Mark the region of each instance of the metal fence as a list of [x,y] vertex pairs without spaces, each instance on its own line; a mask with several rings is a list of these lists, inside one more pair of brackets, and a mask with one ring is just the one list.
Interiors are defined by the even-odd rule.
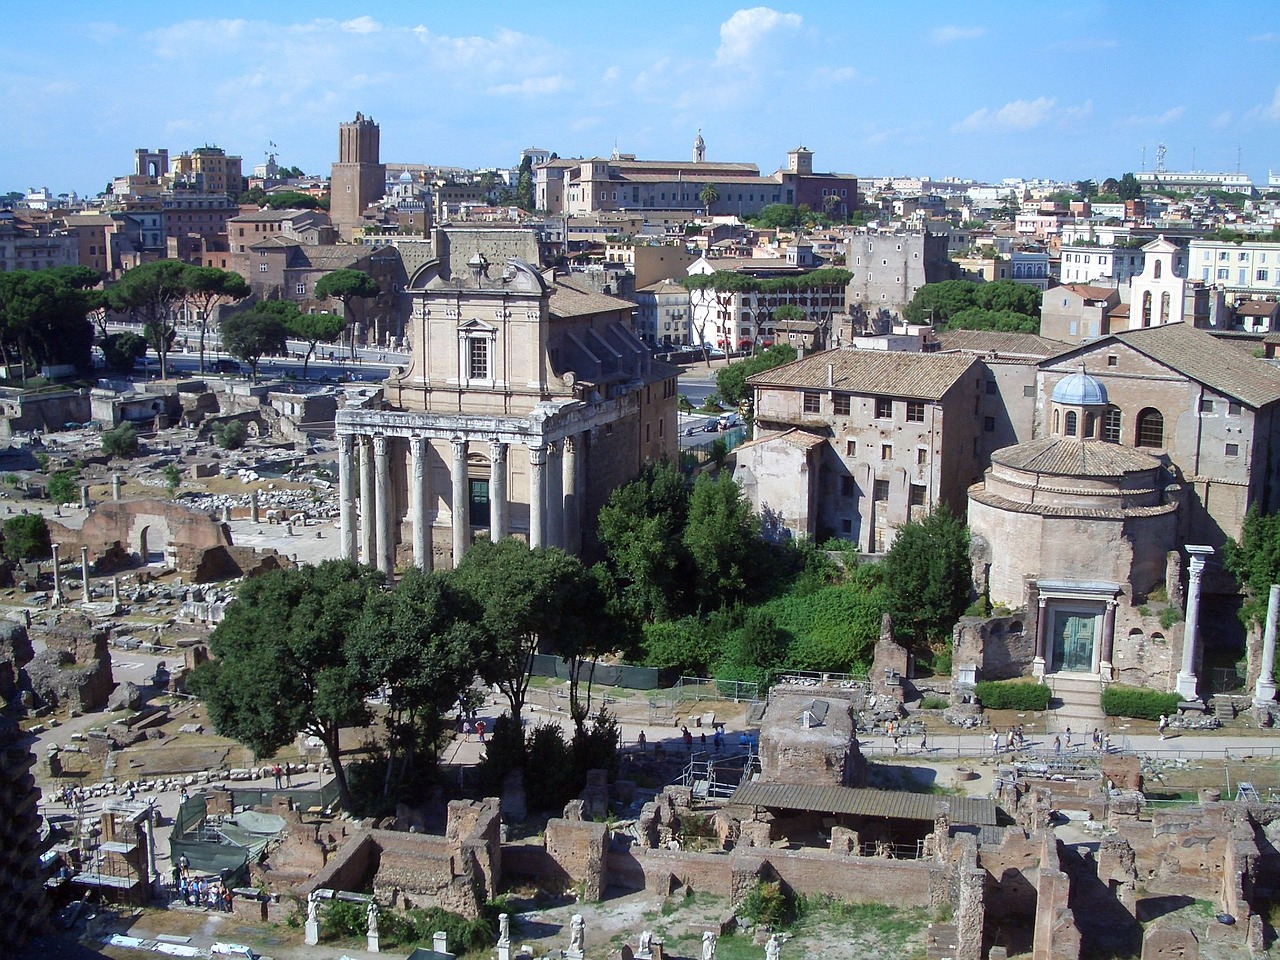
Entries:
[[681,447],[681,455],[689,454],[700,464],[705,463],[713,458],[713,452],[718,441],[723,441],[726,453],[743,444],[748,438],[746,426],[739,426],[716,434],[714,439],[701,443]]

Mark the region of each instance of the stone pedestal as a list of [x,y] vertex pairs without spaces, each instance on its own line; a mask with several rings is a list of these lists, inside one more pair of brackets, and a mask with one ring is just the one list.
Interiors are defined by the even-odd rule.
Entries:
[[319,926],[318,921],[307,920],[304,925],[304,944],[311,946],[318,945],[319,939]]
[[379,942],[381,938],[377,935],[367,936],[367,948],[368,952],[376,953],[380,952]]
[[496,947],[497,955],[497,960],[511,960],[511,951],[509,943],[498,943]]

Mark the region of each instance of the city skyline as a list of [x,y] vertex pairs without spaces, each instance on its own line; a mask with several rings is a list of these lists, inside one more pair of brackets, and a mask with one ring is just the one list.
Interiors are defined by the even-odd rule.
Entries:
[[687,159],[700,129],[711,161],[754,161],[765,174],[784,165],[786,150],[802,144],[815,152],[815,168],[871,176],[1106,178],[1154,166],[1157,144],[1166,143],[1169,170],[1243,171],[1259,184],[1280,164],[1280,31],[1267,30],[1269,6],[1256,1],[1233,5],[1231,21],[1193,8],[1099,2],[1066,9],[1045,4],[919,4],[855,8],[836,3],[704,3],[694,7],[658,0],[645,6],[642,23],[628,10],[602,11],[554,2],[530,8],[501,3],[463,10],[459,5],[386,3],[364,12],[350,4],[315,2],[303,19],[237,3],[222,5],[223,19],[182,19],[169,7],[148,2],[110,10],[86,3],[14,10],[6,19],[16,43],[0,73],[0,90],[29,117],[4,148],[0,191],[42,187],[91,195],[131,168],[135,147],[189,150],[209,142],[244,158],[246,173],[275,145],[279,163],[326,175],[337,153],[337,125],[360,111],[380,123],[383,161],[476,167],[516,165],[521,149],[534,145],[567,156],[607,155],[614,149],[652,159]]

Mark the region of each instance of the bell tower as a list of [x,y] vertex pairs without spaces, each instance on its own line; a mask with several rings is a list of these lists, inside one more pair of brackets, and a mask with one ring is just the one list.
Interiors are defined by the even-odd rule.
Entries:
[[693,163],[705,163],[705,142],[699,129],[693,145]]

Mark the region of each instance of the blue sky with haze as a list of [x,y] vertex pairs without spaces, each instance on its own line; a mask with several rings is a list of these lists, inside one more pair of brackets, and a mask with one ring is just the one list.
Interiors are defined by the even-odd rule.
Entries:
[[1273,0],[1242,0],[1224,5],[1142,1],[1065,3],[813,2],[760,6],[699,0],[636,0],[626,3],[472,2],[249,4],[214,4],[68,2],[12,5],[5,10],[6,56],[0,60],[0,91],[9,107],[8,131],[0,150],[0,191],[38,186],[96,194],[111,176],[130,172],[135,147],[168,148],[172,154],[211,142],[245,158],[246,170],[277,143],[279,162],[325,173],[336,156],[338,123],[361,111],[380,122],[383,160],[471,166],[514,164],[522,148],[533,144],[569,156],[628,152],[652,159],[686,159],[701,127],[711,160],[751,161],[770,173],[798,143],[815,151],[815,168],[866,175],[1105,178],[1154,162],[1157,143],[1168,144],[1167,168],[1198,170],[1235,170],[1237,163],[1259,183],[1280,166],[1280,9]]

